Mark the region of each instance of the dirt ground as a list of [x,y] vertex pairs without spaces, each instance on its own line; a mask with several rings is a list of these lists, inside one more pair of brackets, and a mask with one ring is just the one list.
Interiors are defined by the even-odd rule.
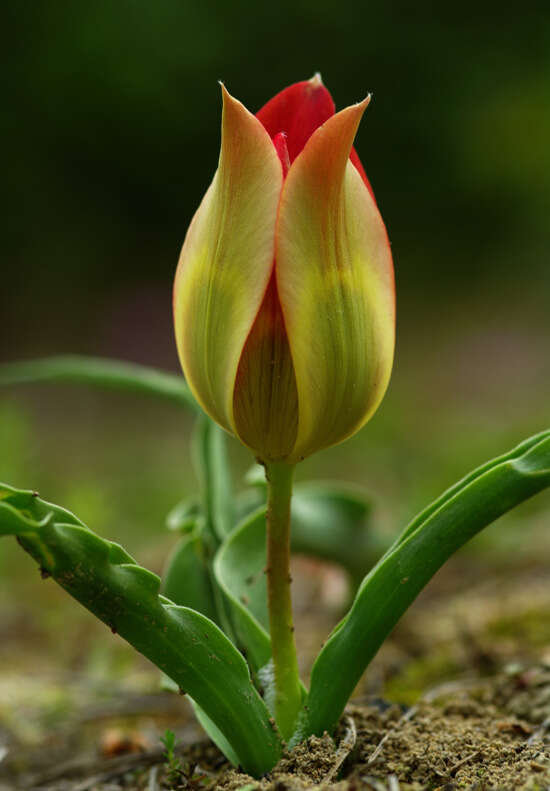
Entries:
[[[340,791],[429,791],[459,789],[531,791],[550,789],[550,590],[548,569],[530,563],[511,574],[505,567],[485,580],[482,564],[463,557],[453,561],[432,583],[394,632],[369,669],[345,713],[335,737],[312,738],[283,759],[261,782],[235,771],[203,736],[186,703],[176,696],[159,692],[157,674],[144,662],[124,664],[121,678],[105,683],[111,673],[70,663],[55,672],[48,656],[33,665],[32,676],[23,660],[38,637],[22,623],[14,620],[13,660],[0,678],[0,791],[161,791],[185,789],[232,791],[275,791],[334,788]],[[297,591],[299,650],[306,670],[336,614],[342,590],[337,573],[321,571],[317,577],[309,567],[306,574],[295,574],[295,579],[309,579],[309,588]],[[159,740],[167,728],[175,732],[178,744],[174,761],[170,768]],[[82,642],[104,639],[101,625],[96,633],[82,634]],[[325,598],[322,614],[317,608],[320,596]]]

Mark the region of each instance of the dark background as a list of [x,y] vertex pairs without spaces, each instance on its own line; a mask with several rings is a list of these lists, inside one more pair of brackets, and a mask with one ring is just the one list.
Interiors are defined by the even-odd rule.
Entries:
[[275,3],[210,0],[35,0],[3,4],[3,268],[1,353],[6,359],[56,351],[120,354],[153,363],[176,366],[170,327],[170,287],[185,229],[215,169],[219,148],[220,78],[253,112],[282,87],[320,71],[339,109],[373,91],[374,99],[360,129],[357,144],[386,221],[396,260],[400,338],[424,320],[445,326],[456,317],[483,325],[495,310],[506,317],[548,308],[550,161],[550,11],[546,0],[521,5],[486,2],[456,4],[287,0]]

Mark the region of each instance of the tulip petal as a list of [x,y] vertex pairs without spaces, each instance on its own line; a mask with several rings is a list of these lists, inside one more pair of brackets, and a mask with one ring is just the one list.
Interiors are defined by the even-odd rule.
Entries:
[[350,159],[353,164],[356,168],[374,200],[376,201],[375,195],[369,180],[359,157],[355,148],[353,147],[350,154]]
[[273,269],[275,228],[278,203],[283,180],[282,167],[270,137],[260,122],[223,88],[222,142],[218,170],[189,228],[181,253],[174,286],[174,316],[178,352],[187,381],[197,399],[208,414],[227,430],[233,431],[233,389],[240,356],[263,299]]
[[330,117],[334,115],[335,109],[333,99],[321,80],[320,75],[316,74],[313,78],[293,84],[281,91],[272,98],[258,111],[257,116],[272,138],[282,131],[286,134],[288,150],[291,164],[302,150],[312,133]]
[[277,461],[287,458],[294,446],[297,434],[298,400],[293,366],[274,275],[269,286],[244,348],[239,364],[235,385],[234,412],[235,430],[241,441],[254,451],[263,462]]
[[374,412],[386,389],[390,376],[393,356],[395,317],[393,267],[386,230],[375,203],[357,169],[349,160],[353,139],[368,100],[337,113],[314,133],[290,169],[284,185],[279,208],[276,250],[276,278],[295,371],[299,405],[298,432],[292,458],[297,459],[342,440],[360,428]]
[[[335,112],[335,105],[330,93],[323,83],[320,74],[316,74],[309,80],[298,82],[280,91],[260,109],[256,115],[273,139],[281,132],[285,134],[291,164],[303,149],[307,141],[316,129],[328,120]],[[351,148],[350,159],[357,169],[370,192],[374,196],[372,188],[355,148]]]

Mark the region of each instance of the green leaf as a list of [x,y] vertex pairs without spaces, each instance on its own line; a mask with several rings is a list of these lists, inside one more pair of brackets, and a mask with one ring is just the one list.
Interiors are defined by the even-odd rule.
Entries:
[[[193,531],[194,539],[189,543],[179,543],[163,576],[166,593],[178,604],[187,604],[186,599],[194,601],[193,608],[203,612],[222,628],[229,638],[234,640],[234,632],[227,606],[213,573],[212,564],[213,557],[220,544],[233,527],[233,512],[232,489],[224,433],[205,416],[200,416],[196,423],[193,441],[193,453],[201,488],[201,497],[199,502],[195,498],[182,501],[168,515],[167,524],[170,529],[184,532]],[[200,592],[198,598],[194,598],[193,589],[196,584]]]
[[224,431],[205,416],[201,416],[198,420],[194,440],[194,456],[200,482],[203,490],[204,510],[207,522],[207,526],[217,542],[222,542],[234,527],[233,494]]
[[199,722],[209,737],[217,746],[233,765],[237,766],[239,763],[239,759],[232,746],[225,736],[197,703],[188,695],[188,699],[192,705],[196,716]]
[[168,514],[165,521],[166,527],[172,531],[184,534],[195,531],[198,527],[202,528],[201,522],[204,520],[202,506],[195,498],[186,498],[174,506]]
[[217,582],[231,603],[234,626],[238,643],[242,646],[253,670],[257,672],[271,660],[271,646],[268,630],[267,590],[264,570],[266,563],[266,533],[265,506],[243,521],[227,538],[217,553],[214,564],[214,570]]
[[244,769],[255,776],[263,774],[275,764],[280,754],[280,742],[270,723],[268,709],[252,684],[248,668],[242,656],[218,627],[204,616],[190,609],[177,606],[159,593],[160,580],[155,574],[137,565],[121,547],[98,537],[69,512],[44,502],[32,493],[0,485],[0,533],[16,535],[22,547],[37,560],[44,572],[52,576],[64,589],[154,663],[194,699],[231,745]]
[[266,506],[267,502],[267,490],[264,488],[262,489],[258,488],[249,488],[239,492],[236,498],[235,505],[235,514],[236,524],[240,524],[245,519],[260,508]]
[[450,500],[459,492],[481,476],[507,461],[513,461],[519,456],[526,453],[550,435],[550,431],[545,431],[527,439],[509,452],[487,462],[474,470],[447,490],[424,510],[417,515],[401,534],[392,546],[390,551],[399,543],[403,541],[423,523],[437,510]]
[[396,623],[434,574],[451,555],[477,533],[507,511],[550,485],[550,430],[528,440],[509,453],[483,465],[450,489],[417,517],[411,523],[364,580],[349,612],[332,633],[317,658],[312,671],[310,692],[300,725],[293,739],[295,743],[310,735],[333,730],[348,699],[366,667]]
[[255,462],[247,471],[244,477],[245,482],[247,486],[260,488],[266,490],[267,488],[267,483],[265,473],[265,469],[263,465],[256,463]]
[[201,532],[201,538],[209,571],[212,591],[214,597],[217,615],[216,621],[231,640],[235,641],[233,626],[227,604],[215,578],[212,567],[213,557],[220,544],[233,527],[233,506],[232,487],[224,432],[205,416],[201,415],[196,422],[193,440],[193,454],[198,476],[201,486],[203,528]]
[[184,536],[178,543],[169,557],[162,575],[162,593],[176,604],[188,607],[201,613],[213,621],[217,623],[217,612],[211,584],[210,575],[201,539],[200,532],[196,531]]
[[160,397],[186,407],[197,413],[202,412],[182,377],[152,368],[123,361],[74,355],[76,356],[58,356],[34,360],[11,363],[0,366],[0,386],[48,382],[63,382],[92,385],[110,389],[130,391]]
[[370,504],[359,490],[341,484],[313,482],[297,485],[292,500],[292,524],[291,545],[294,552],[309,555],[339,564],[349,571],[356,579],[358,575],[362,578],[373,562],[375,549],[369,522],[371,510]]

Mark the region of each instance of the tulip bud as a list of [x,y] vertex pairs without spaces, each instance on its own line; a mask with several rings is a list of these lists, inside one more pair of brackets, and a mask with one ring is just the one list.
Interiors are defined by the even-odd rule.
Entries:
[[354,136],[369,99],[335,114],[333,100],[317,75],[311,80],[294,84],[274,97],[254,116],[222,87],[223,102],[221,151],[218,170],[190,226],[182,249],[174,286],[174,309],[176,340],[184,374],[197,400],[212,418],[253,450],[260,460],[293,463],[319,449],[336,443],[356,432],[374,413],[386,390],[392,367],[395,319],[393,267],[386,231],[364,170],[353,147]]

